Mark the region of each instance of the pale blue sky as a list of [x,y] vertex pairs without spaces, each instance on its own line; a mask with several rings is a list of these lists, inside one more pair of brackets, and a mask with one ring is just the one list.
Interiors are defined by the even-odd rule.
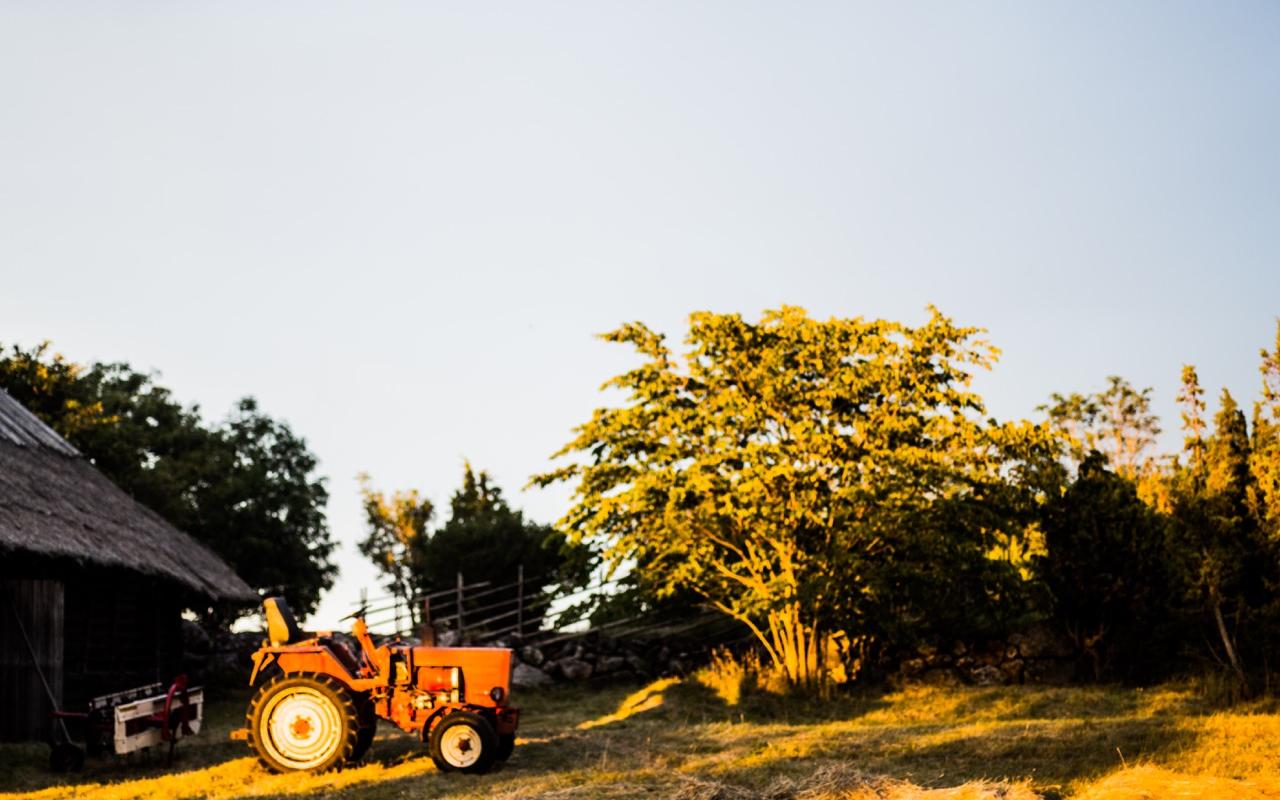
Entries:
[[314,622],[330,625],[375,576],[349,546],[361,533],[355,473],[367,469],[382,487],[418,487],[443,504],[466,458],[489,471],[534,518],[552,521],[564,509],[565,493],[519,491],[598,401],[597,385],[630,361],[591,335],[635,318],[678,335],[691,309],[755,312],[787,302],[818,313],[922,320],[930,302],[965,323],[986,325],[1006,356],[981,386],[997,416],[1027,416],[1053,390],[1092,389],[1114,372],[1157,389],[1157,407],[1173,429],[1179,365],[1192,360],[1212,393],[1225,384],[1251,402],[1257,388],[1257,350],[1270,342],[1280,302],[1280,6],[1273,3],[430,3],[0,3],[0,342],[51,340],[75,360],[123,360],[160,371],[179,397],[218,417],[246,393],[308,438],[330,480],[332,529],[343,543],[343,579]]

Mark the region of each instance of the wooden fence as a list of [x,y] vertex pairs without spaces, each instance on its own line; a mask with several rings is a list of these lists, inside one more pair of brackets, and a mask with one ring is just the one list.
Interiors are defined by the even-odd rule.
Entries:
[[546,646],[603,631],[616,638],[647,636],[664,637],[717,631],[709,640],[720,639],[727,630],[737,631],[737,624],[716,612],[694,607],[687,616],[677,621],[651,610],[594,626],[567,613],[575,604],[613,592],[622,578],[602,579],[581,587],[565,589],[556,583],[554,591],[544,591],[547,576],[526,576],[522,566],[511,581],[495,585],[488,581],[468,582],[460,572],[453,586],[406,599],[389,596],[370,598],[364,595],[354,614],[363,613],[371,630],[380,635],[415,636],[425,643],[432,640],[439,629],[455,633],[456,641],[482,645],[504,640]]

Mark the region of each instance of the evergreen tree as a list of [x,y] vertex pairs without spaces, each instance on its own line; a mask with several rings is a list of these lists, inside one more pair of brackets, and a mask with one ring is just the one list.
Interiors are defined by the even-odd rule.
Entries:
[[[528,521],[520,510],[511,508],[486,472],[475,472],[468,463],[464,470],[462,486],[450,498],[450,517],[426,542],[423,552],[423,566],[418,578],[423,589],[438,589],[453,586],[459,573],[468,582],[486,581],[495,587],[512,584],[522,566],[524,575],[526,595],[536,596],[545,588],[560,581],[559,569],[566,563],[565,537],[552,527]],[[483,598],[483,605],[494,605],[516,596],[516,587],[492,593]],[[501,621],[501,626],[515,624],[515,616]]]
[[1128,679],[1155,677],[1167,671],[1171,637],[1169,609],[1176,597],[1169,573],[1165,519],[1140,500],[1133,482],[1107,469],[1106,458],[1096,451],[1086,457],[1070,489],[1047,503],[1043,523],[1047,553],[1039,561],[1039,572],[1051,592],[1054,618],[1067,630],[1087,664],[1087,672],[1096,680],[1113,677]]
[[[520,587],[512,585],[523,567],[525,597],[536,598],[548,587],[566,580],[565,570],[580,564],[580,556],[568,548],[563,535],[551,527],[527,521],[521,511],[511,508],[485,471],[476,472],[466,464],[461,487],[450,497],[449,518],[437,529],[430,528],[435,508],[415,490],[386,494],[371,489],[367,475],[360,478],[368,528],[360,548],[388,578],[387,588],[408,605],[413,619],[417,622],[420,609],[416,599],[423,593],[453,588],[460,573],[467,584],[489,582],[480,601],[467,603],[468,608],[491,607],[491,616],[514,610],[502,604],[515,600]],[[494,621],[491,627],[502,628],[517,624],[515,613]],[[530,627],[538,625],[538,613],[532,609],[525,619]]]
[[1280,542],[1280,320],[1278,320],[1275,345],[1272,351],[1262,350],[1260,369],[1262,376],[1261,396],[1254,406],[1250,464],[1253,481],[1253,495],[1250,500],[1252,510],[1262,527],[1265,535],[1272,542]]
[[1206,427],[1204,416],[1206,407],[1203,398],[1204,393],[1199,381],[1196,369],[1193,365],[1184,365],[1182,369],[1180,389],[1177,398],[1182,408],[1182,421],[1184,433],[1184,452],[1192,465],[1199,465],[1203,462]]
[[[1193,608],[1198,607],[1213,631],[1222,651],[1215,654],[1229,667],[1242,693],[1249,691],[1244,652],[1241,647],[1240,633],[1257,621],[1257,612],[1264,603],[1265,575],[1269,559],[1249,507],[1252,479],[1250,468],[1250,442],[1245,418],[1231,394],[1224,389],[1211,436],[1206,442],[1200,436],[1193,407],[1184,417],[1188,462],[1175,478],[1173,515],[1176,521],[1186,595]],[[1262,643],[1247,642],[1256,653]],[[1184,372],[1184,384],[1191,382]]]

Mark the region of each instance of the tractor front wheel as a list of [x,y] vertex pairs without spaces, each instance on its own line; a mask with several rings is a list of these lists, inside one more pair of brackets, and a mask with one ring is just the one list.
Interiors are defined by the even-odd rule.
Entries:
[[499,746],[498,736],[492,724],[481,715],[470,712],[459,711],[447,715],[436,724],[430,733],[429,746],[432,759],[441,772],[456,771],[468,773],[485,773],[491,768],[498,756]]
[[361,727],[357,707],[345,685],[330,676],[316,673],[279,674],[261,687],[251,701],[247,716],[250,744],[263,764],[274,772],[303,771],[325,771],[350,760],[356,748]]

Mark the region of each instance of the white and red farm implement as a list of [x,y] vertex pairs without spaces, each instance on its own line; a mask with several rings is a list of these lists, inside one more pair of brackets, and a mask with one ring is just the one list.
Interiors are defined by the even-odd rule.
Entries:
[[[167,690],[161,682],[96,697],[89,701],[86,711],[53,711],[56,724],[50,759],[51,768],[55,771],[77,770],[83,765],[85,755],[94,756],[105,754],[122,755],[168,743],[170,759],[178,739],[198,733],[202,724],[204,699],[201,687],[189,687],[186,676],[181,674]],[[83,749],[72,740],[71,729],[82,730]]]

